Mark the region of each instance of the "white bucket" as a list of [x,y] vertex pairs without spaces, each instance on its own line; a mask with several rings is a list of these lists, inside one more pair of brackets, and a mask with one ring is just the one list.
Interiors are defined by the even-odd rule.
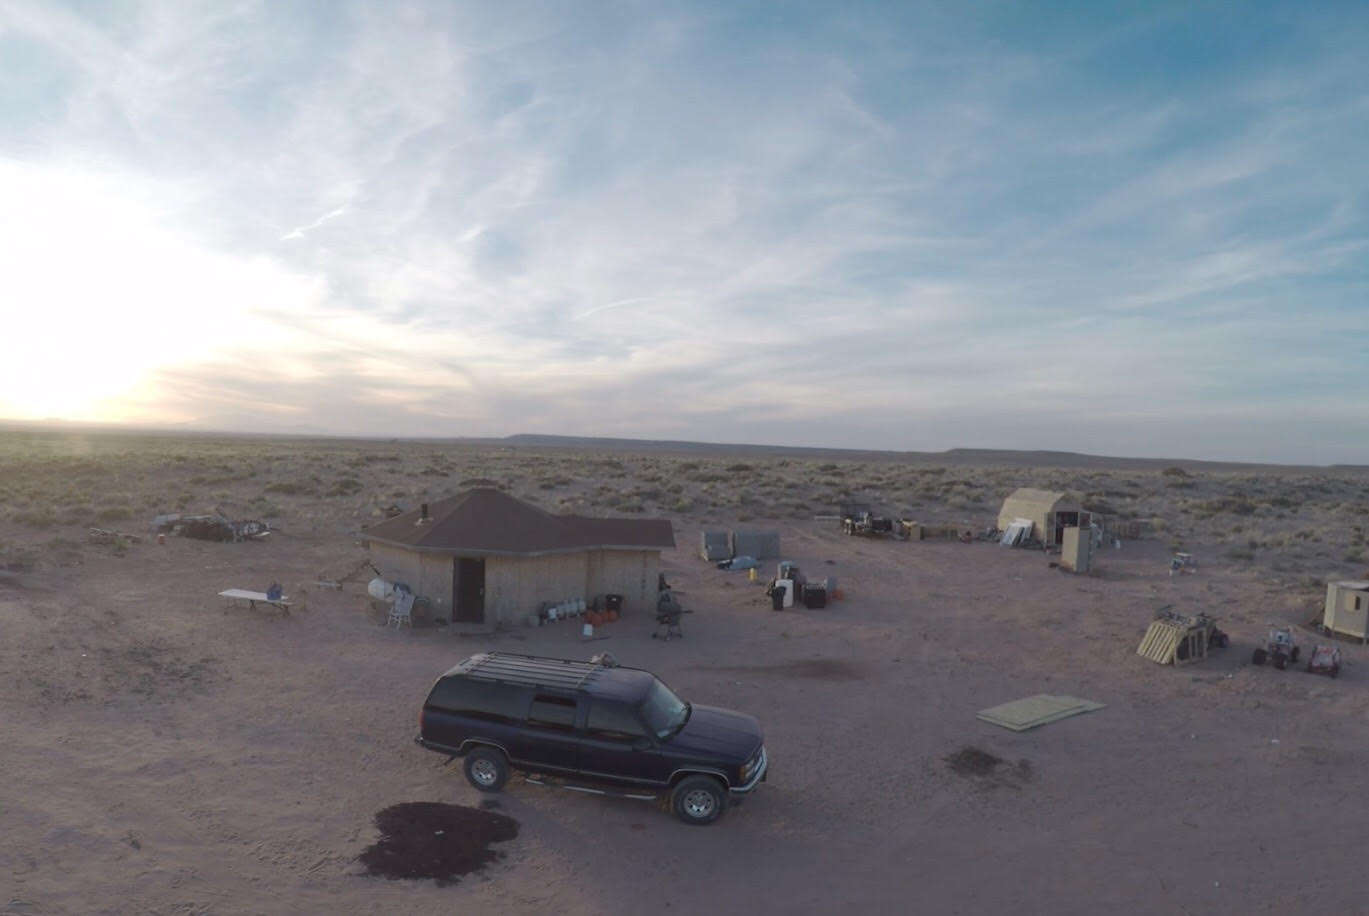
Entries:
[[594,628],[592,624],[585,623],[582,628],[582,635],[588,638],[593,636]]

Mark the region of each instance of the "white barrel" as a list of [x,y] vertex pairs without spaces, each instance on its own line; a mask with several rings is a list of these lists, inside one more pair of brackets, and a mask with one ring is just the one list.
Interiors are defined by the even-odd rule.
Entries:
[[367,590],[369,595],[376,600],[380,601],[391,602],[394,600],[394,585],[380,578],[374,578],[369,581]]

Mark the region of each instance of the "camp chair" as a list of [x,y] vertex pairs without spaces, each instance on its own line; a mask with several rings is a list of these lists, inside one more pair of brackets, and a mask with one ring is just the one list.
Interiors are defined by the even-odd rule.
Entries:
[[415,598],[412,592],[404,591],[398,593],[393,604],[386,624],[387,628],[393,622],[397,628],[402,624],[408,624],[412,629],[412,614]]

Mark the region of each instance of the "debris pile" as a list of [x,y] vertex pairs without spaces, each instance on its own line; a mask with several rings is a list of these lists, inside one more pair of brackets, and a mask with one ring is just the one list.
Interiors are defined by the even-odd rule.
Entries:
[[156,516],[152,524],[153,534],[168,534],[209,541],[237,543],[249,539],[262,539],[269,535],[271,529],[267,523],[257,520],[233,520],[224,515],[210,516],[184,516],[177,514]]

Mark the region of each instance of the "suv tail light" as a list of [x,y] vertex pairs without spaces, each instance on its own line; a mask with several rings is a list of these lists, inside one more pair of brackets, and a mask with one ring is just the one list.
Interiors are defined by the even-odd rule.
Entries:
[[418,723],[419,735],[422,736],[424,723],[424,716],[426,711],[426,707],[420,707],[420,710],[418,718]]

